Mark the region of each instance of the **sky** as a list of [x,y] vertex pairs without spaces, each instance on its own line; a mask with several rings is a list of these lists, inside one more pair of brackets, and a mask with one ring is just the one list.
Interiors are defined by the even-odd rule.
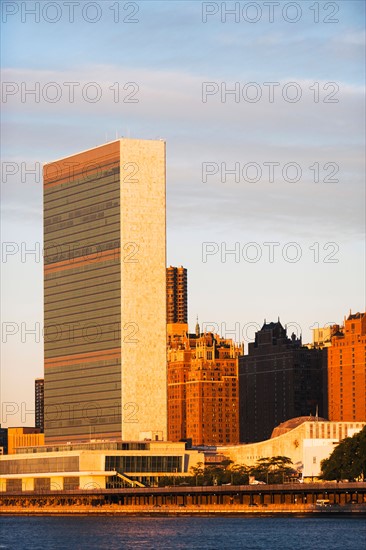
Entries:
[[198,2],[200,1],[79,2],[2,2],[2,51],[1,304],[2,349],[0,379],[2,427],[34,424],[34,378],[43,376],[42,164],[123,137],[167,140],[167,265],[183,265],[188,268],[189,324],[193,331],[197,315],[202,329],[213,330],[247,346],[263,323],[279,319],[306,342],[311,341],[311,329],[331,323],[341,323],[349,312],[365,311],[365,165],[364,90],[365,3],[361,1]]

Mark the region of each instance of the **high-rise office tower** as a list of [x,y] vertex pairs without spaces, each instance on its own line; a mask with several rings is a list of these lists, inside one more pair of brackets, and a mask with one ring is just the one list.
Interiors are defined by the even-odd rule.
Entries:
[[45,384],[45,429],[46,443],[99,439],[112,440],[167,439],[166,326],[166,228],[165,205],[165,141],[121,139],[44,165],[44,246]]
[[366,421],[366,313],[350,313],[344,324],[331,338],[331,345],[328,349],[328,403],[329,419],[336,421]]
[[270,438],[273,429],[281,423],[294,417],[314,415],[323,416],[323,398],[326,390],[324,387],[326,363],[326,350],[318,349],[312,349],[302,346],[301,339],[296,338],[295,334],[288,338],[286,329],[278,322],[265,323],[255,335],[255,342],[248,344],[248,355],[244,355],[239,358],[239,395],[240,441],[246,443],[261,441]]
[[166,271],[167,275],[167,293],[166,297],[167,307],[167,324],[182,323],[186,324],[188,321],[188,305],[187,282],[187,269],[181,266],[175,267],[169,266]]
[[37,378],[35,381],[35,427],[40,429],[42,434],[44,431],[44,378]]

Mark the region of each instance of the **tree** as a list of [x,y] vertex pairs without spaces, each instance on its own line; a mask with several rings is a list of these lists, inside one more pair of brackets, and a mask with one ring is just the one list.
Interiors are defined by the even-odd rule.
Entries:
[[249,480],[249,469],[247,466],[240,464],[232,464],[230,467],[230,482],[234,485],[239,485],[248,484]]
[[219,464],[209,465],[205,467],[202,462],[198,463],[195,467],[191,467],[191,471],[192,477],[185,480],[193,485],[206,485],[210,486],[215,485],[220,485],[228,483],[235,485],[248,484],[248,468],[243,465],[234,464],[233,461],[228,459],[229,460],[224,460]]
[[195,485],[202,485],[202,477],[204,474],[205,469],[204,466],[203,462],[199,462],[198,461],[197,466],[191,466],[192,477],[195,481]]
[[266,457],[258,459],[256,465],[250,468],[250,475],[254,476],[258,480],[273,484],[274,483],[283,483],[284,479],[296,473],[292,466],[292,462],[291,459],[285,456],[275,456],[273,457]]
[[352,437],[345,438],[337,445],[332,453],[329,457],[321,462],[321,467],[322,473],[320,477],[325,480],[335,480],[339,481],[343,479],[347,479],[352,482],[358,478],[364,479],[366,472],[366,425],[363,429]]
[[207,485],[220,485],[223,483],[227,482],[227,477],[225,468],[220,465],[210,465],[205,468],[204,475],[204,483]]
[[232,464],[233,464],[233,461],[230,459],[225,459],[221,461],[221,465],[226,469]]

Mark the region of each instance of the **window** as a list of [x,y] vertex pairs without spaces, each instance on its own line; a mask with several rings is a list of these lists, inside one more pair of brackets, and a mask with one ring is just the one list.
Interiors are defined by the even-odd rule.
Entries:
[[64,490],[74,490],[79,488],[79,477],[65,477],[64,480]]
[[7,479],[6,482],[6,490],[10,492],[13,491],[21,492],[22,490],[22,479]]
[[34,491],[50,491],[51,486],[50,479],[51,478],[35,478],[34,481]]

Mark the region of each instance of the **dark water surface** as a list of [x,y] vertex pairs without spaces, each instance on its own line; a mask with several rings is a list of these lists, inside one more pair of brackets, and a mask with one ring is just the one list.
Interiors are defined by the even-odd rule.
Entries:
[[363,519],[307,518],[276,518],[270,517],[246,518],[208,517],[204,518],[188,517],[167,517],[163,518],[143,517],[102,517],[0,517],[0,549],[49,550],[63,550],[96,549],[100,550],[131,549],[196,549],[205,550],[228,549],[303,550],[324,549],[328,550],[345,549],[361,550],[366,547],[366,523]]

